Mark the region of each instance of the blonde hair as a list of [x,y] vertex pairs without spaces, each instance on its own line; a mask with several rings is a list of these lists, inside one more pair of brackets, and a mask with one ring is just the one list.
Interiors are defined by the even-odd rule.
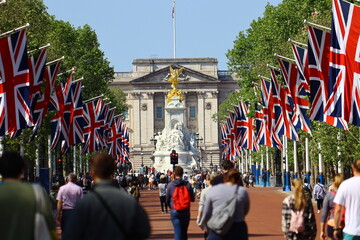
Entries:
[[344,178],[343,174],[336,174],[335,176],[334,174],[333,181],[333,187],[336,191],[339,187],[340,185],[344,180]]
[[294,179],[292,182],[293,189],[295,202],[295,210],[300,210],[305,208],[306,204],[306,199],[305,194],[303,190],[303,185],[301,180],[297,178],[298,179]]

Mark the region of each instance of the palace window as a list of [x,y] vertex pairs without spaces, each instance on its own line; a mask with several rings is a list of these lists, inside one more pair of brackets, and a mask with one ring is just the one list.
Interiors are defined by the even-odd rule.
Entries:
[[189,109],[189,117],[192,118],[196,118],[196,107],[194,106],[190,106]]
[[155,116],[156,114],[156,119],[162,119],[163,117],[163,108],[160,106],[156,106],[156,112]]

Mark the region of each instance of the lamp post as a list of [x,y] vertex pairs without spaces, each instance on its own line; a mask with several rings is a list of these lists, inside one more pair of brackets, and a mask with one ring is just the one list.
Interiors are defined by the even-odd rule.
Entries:
[[144,167],[143,160],[143,152],[141,152],[141,167],[143,168]]
[[210,152],[210,169],[213,170],[213,166],[212,157],[212,152]]
[[157,141],[156,136],[160,135],[157,133],[156,132],[150,140],[154,145],[154,149],[156,150],[156,145]]
[[202,154],[202,150],[200,146],[199,147],[199,142],[200,142],[204,139],[198,135],[200,134],[198,133],[194,134],[196,135],[195,142],[196,140],[196,148],[200,149],[199,150],[200,155],[199,158],[199,169],[201,169],[201,166],[204,167],[202,166],[203,164],[204,163],[201,164],[202,158],[203,160]]

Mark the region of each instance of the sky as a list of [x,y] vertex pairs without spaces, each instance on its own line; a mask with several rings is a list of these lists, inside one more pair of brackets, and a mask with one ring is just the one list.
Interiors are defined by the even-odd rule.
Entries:
[[[116,72],[127,72],[132,71],[132,63],[134,59],[145,58],[173,58],[173,21],[172,16],[173,0],[105,0],[101,1],[91,0],[43,0],[50,14],[54,15],[56,19],[70,22],[73,26],[78,27],[87,24],[96,31],[101,49],[114,68]],[[218,59],[219,70],[227,70],[227,61],[226,54],[229,49],[232,49],[238,33],[249,28],[252,21],[263,15],[266,4],[278,5],[282,0],[201,0],[176,0],[176,58],[192,58],[213,57]]]

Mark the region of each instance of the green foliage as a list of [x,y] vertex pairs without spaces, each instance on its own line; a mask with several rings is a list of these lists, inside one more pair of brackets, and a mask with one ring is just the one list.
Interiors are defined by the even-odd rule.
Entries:
[[[220,105],[218,115],[213,118],[222,121],[227,118],[228,114],[227,110],[240,99],[245,102],[252,103],[251,108],[250,117],[253,113],[255,104],[258,100],[259,93],[255,93],[253,89],[254,85],[260,85],[260,80],[259,75],[270,77],[269,70],[266,66],[267,64],[278,66],[274,53],[288,57],[293,59],[291,45],[288,41],[289,38],[300,42],[307,43],[307,30],[304,21],[306,19],[311,22],[330,27],[331,23],[332,5],[332,0],[284,0],[277,6],[267,5],[263,16],[252,22],[249,29],[240,32],[234,42],[234,47],[227,52],[228,63],[229,69],[237,74],[241,80],[239,81],[240,91],[232,93],[229,98]],[[305,137],[309,137],[310,155],[310,159],[316,164],[318,160],[318,155],[320,151],[322,152],[324,162],[328,164],[335,164],[340,159],[345,164],[349,164],[354,158],[359,157],[357,150],[360,143],[360,131],[358,127],[350,126],[350,131],[344,131],[326,124],[327,123],[312,121],[312,136],[303,132],[299,132],[298,156],[304,156],[305,146]],[[292,143],[289,139],[289,148],[288,152],[290,163],[293,162]],[[355,0],[350,2],[360,5]],[[318,147],[318,143],[321,143],[321,150]],[[341,152],[341,156],[338,156],[338,152]],[[337,138],[339,132],[340,139]]]
[[[104,52],[100,50],[100,45],[95,31],[88,25],[76,28],[68,22],[57,20],[47,12],[47,7],[44,5],[43,0],[8,0],[6,5],[0,6],[0,32],[6,32],[29,23],[31,26],[27,29],[28,43],[28,50],[32,50],[50,43],[51,45],[48,52],[48,62],[55,59],[65,56],[61,66],[60,72],[67,71],[75,65],[77,69],[74,79],[83,78],[82,85],[84,86],[83,93],[83,100],[88,99],[103,94],[112,101],[112,107],[116,107],[116,114],[123,113],[127,108],[125,101],[125,95],[121,89],[117,89],[109,90],[108,85],[114,78],[114,70],[110,63],[105,57]],[[5,138],[4,142],[9,149],[18,150],[21,142],[27,142],[29,138],[31,130],[24,130],[20,137],[13,139]],[[53,113],[49,113],[45,121],[39,131],[36,142],[43,144],[47,143],[47,137],[50,133],[50,118]],[[35,157],[34,148],[26,145],[25,154],[29,153],[31,158]],[[57,82],[66,81],[66,75],[57,78]]]

